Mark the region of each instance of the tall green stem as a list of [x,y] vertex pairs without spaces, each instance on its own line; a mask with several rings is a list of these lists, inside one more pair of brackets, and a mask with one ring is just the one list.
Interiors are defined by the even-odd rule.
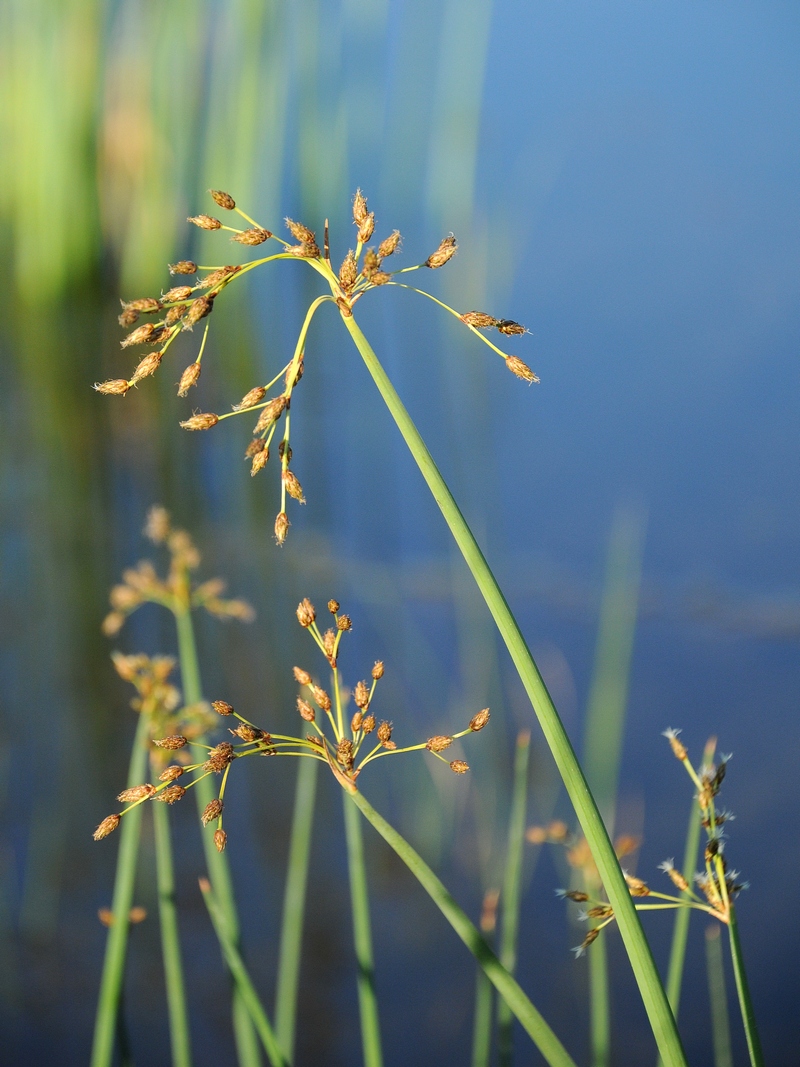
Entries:
[[[677,909],[674,924],[667,978],[667,995],[675,1017],[678,1017],[681,990],[691,910],[687,907]],[[700,838],[701,822],[701,811],[697,802],[693,800],[687,830],[685,850],[682,871],[684,877],[691,886],[693,881]],[[689,894],[681,893],[688,898]]]
[[611,1037],[609,988],[606,939],[602,936],[592,946],[587,954],[588,960],[590,991],[590,1038],[592,1067],[610,1067],[610,1045]]
[[478,930],[432,870],[412,847],[372,806],[359,791],[346,794],[389,845],[415,876],[472,954],[534,1042],[550,1067],[577,1067],[561,1043],[514,978],[500,962]]
[[172,1067],[191,1067],[192,1057],[179,933],[172,849],[168,811],[166,805],[154,802],[151,806],[153,812],[160,927],[168,1009],[172,1058]]
[[[530,748],[530,731],[522,731],[517,738],[514,766],[513,790],[509,822],[506,863],[501,898],[501,909],[500,962],[512,976],[516,967],[521,895],[522,867],[526,823],[528,776]],[[513,1014],[506,1002],[500,998],[497,1009],[499,1062],[500,1067],[510,1067],[513,1059]]]
[[344,815],[351,893],[352,915],[358,972],[357,978],[363,1054],[365,1067],[381,1067],[383,1061],[375,980],[367,882],[360,820],[357,811],[350,802],[348,793],[343,792]]
[[730,1038],[730,1031],[723,958],[720,936],[720,924],[716,922],[707,927],[705,936],[706,946],[706,958],[714,1057],[714,1067],[733,1067]]
[[[202,838],[206,862],[218,907],[234,945],[239,942],[239,923],[229,865],[225,855],[217,851],[211,835],[204,832]],[[198,657],[191,612],[189,608],[176,608],[174,612],[176,621],[180,666],[184,698],[187,704],[199,703],[203,699]],[[233,991],[233,1027],[240,1067],[261,1067],[261,1056],[252,1022],[237,985]],[[211,777],[201,778],[194,789],[198,810],[201,814],[214,796],[214,787]]]
[[[95,1026],[91,1062],[91,1067],[109,1067],[112,1062],[117,1021],[120,1006],[129,928],[129,915],[133,900],[143,806],[139,805],[122,819],[112,905],[112,922],[108,931]],[[140,714],[129,764],[128,789],[145,782],[148,761],[147,743],[149,734],[149,716]]]
[[565,730],[529,649],[497,583],[471,531],[418,431],[359,326],[351,315],[342,318],[441,511],[498,627],[534,709],[586,838],[614,911],[659,1051],[667,1067],[686,1067],[686,1060],[673,1016],[647,941],[606,829]]
[[305,907],[316,788],[319,764],[317,760],[307,759],[299,761],[285,890],[276,988],[275,1025],[277,1040],[288,1062],[293,1062],[295,1040],[298,993]]
[[476,974],[475,1002],[474,1009],[473,1040],[471,1067],[489,1067],[491,1055],[492,1009],[492,985],[484,970],[479,967]]
[[745,1030],[751,1067],[764,1067],[764,1061],[744,964],[735,908],[731,902],[729,913],[729,921],[728,925],[734,974],[741,1013]]

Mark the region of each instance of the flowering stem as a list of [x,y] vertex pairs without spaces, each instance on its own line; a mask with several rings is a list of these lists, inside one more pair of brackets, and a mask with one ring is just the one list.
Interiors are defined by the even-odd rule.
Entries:
[[647,941],[604,824],[565,730],[517,623],[470,529],[418,431],[363,333],[352,316],[341,316],[435,499],[498,627],[529,697],[581,825],[614,911],[660,1054],[667,1067],[685,1067],[686,1061],[676,1026]]
[[764,1067],[764,1061],[753,1007],[746,975],[735,909],[732,902],[729,907],[729,920],[728,925],[734,974],[741,1013],[745,1030],[751,1067]]
[[[112,922],[108,931],[93,1040],[91,1067],[111,1067],[126,957],[129,926],[129,915],[133,899],[142,814],[142,807],[137,807],[123,823],[121,828],[112,905]],[[145,780],[148,759],[147,744],[149,729],[149,716],[140,714],[131,754],[127,786],[131,789]]]
[[485,940],[439,879],[405,839],[374,809],[360,791],[349,794],[353,802],[419,881],[472,954],[534,1042],[550,1067],[576,1067],[574,1061],[514,978],[499,961]]

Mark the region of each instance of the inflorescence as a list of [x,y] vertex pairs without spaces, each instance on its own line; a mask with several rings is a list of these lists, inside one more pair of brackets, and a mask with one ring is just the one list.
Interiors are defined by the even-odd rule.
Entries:
[[[381,757],[415,751],[426,751],[449,765],[454,774],[462,775],[470,769],[463,759],[448,760],[443,754],[458,739],[484,729],[490,718],[489,708],[474,714],[467,728],[453,734],[434,735],[421,743],[399,748],[393,738],[393,723],[384,719],[379,721],[371,710],[377,685],[384,674],[384,663],[376,661],[369,680],[358,681],[351,693],[342,686],[338,666],[339,645],[343,635],[352,629],[351,617],[340,612],[340,604],[333,599],[327,604],[334,624],[323,633],[317,623],[316,608],[305,598],[297,608],[298,623],[311,635],[332,673],[332,696],[304,669],[295,665],[293,672],[302,694],[297,697],[297,712],[310,731],[301,737],[268,732],[252,724],[223,699],[212,702],[211,706],[218,715],[238,725],[229,731],[234,740],[211,745],[193,739],[187,732],[167,734],[152,741],[157,750],[176,759],[158,775],[158,785],[145,783],[124,791],[117,799],[129,806],[101,821],[93,837],[98,841],[113,832],[127,812],[149,799],[172,804],[181,799],[192,786],[209,775],[222,776],[218,796],[208,803],[201,817],[204,826],[214,825],[214,841],[219,852],[226,848],[227,834],[223,828],[224,794],[233,760],[250,756],[296,756],[324,761],[343,787],[355,792],[357,779],[366,765]],[[356,708],[347,721],[345,714],[350,697]],[[183,777],[193,773],[191,781]]]
[[[697,791],[695,797],[706,834],[703,869],[694,874],[693,885],[675,865],[674,859],[665,860],[659,867],[669,878],[682,896],[653,891],[646,882],[623,871],[631,896],[651,898],[649,903],[634,905],[638,911],[690,908],[704,912],[727,924],[735,898],[748,884],[740,880],[739,872],[728,869],[724,853],[724,833],[721,826],[735,818],[731,813],[717,808],[717,799],[730,756],[723,756],[713,763],[715,740],[710,741],[702,764],[696,770],[689,760],[687,749],[679,738],[680,730],[669,729],[664,732],[677,759],[684,765]],[[566,824],[559,820],[546,827],[529,827],[526,838],[534,844],[549,843],[563,844],[568,850],[567,857],[571,866],[582,871],[586,889],[599,884],[599,878],[584,838],[571,835]],[[596,940],[602,930],[616,919],[612,906],[593,892],[580,889],[557,889],[557,895],[584,905],[578,918],[592,923],[582,943],[573,950],[578,957]],[[638,848],[638,841],[624,836],[614,844],[619,859]]]
[[[276,541],[282,545],[288,532],[287,495],[304,504],[303,488],[290,466],[290,409],[293,391],[303,376],[306,338],[311,319],[323,302],[334,302],[344,318],[352,316],[353,306],[368,292],[384,286],[400,286],[427,297],[459,319],[505,361],[507,368],[524,382],[533,383],[539,379],[521,359],[503,351],[479,331],[494,329],[506,337],[527,333],[521,324],[477,311],[460,313],[430,294],[398,280],[398,276],[424,268],[439,269],[455,255],[458,245],[452,234],[444,238],[434,252],[422,263],[392,271],[384,269],[387,261],[400,248],[401,236],[397,229],[376,246],[367,247],[374,233],[375,217],[360,189],[355,193],[352,215],[357,230],[355,250],[348,251],[337,272],[331,264],[327,219],[321,250],[315,232],[303,224],[287,218],[286,225],[295,243],[283,240],[245,214],[227,192],[210,190],[216,206],[239,215],[248,225],[247,229],[225,225],[217,218],[203,214],[187,219],[200,229],[230,231],[232,241],[244,247],[255,247],[271,240],[281,245],[282,251],[238,265],[203,266],[185,259],[170,266],[170,273],[182,277],[200,276],[193,284],[178,284],[156,297],[147,297],[124,302],[119,324],[135,328],[122,340],[122,348],[144,345],[154,348],[137,365],[131,377],[95,383],[94,389],[105,394],[122,395],[156,372],[177,336],[206,320],[197,357],[182,371],[177,394],[183,398],[198,381],[209,328],[209,317],[219,294],[249,271],[274,260],[303,260],[326,280],[331,292],[314,300],[308,310],[290,361],[267,383],[254,385],[228,413],[195,412],[180,425],[190,431],[208,430],[230,416],[259,414],[244,458],[251,461],[251,475],[257,474],[269,462],[271,446],[282,419],[284,428],[277,448],[280,460],[281,504],[274,528]],[[136,325],[142,316],[154,316],[154,320]]]

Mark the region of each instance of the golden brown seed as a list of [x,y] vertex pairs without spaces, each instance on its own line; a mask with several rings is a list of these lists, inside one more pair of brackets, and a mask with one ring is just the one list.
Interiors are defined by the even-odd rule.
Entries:
[[281,511],[276,518],[274,529],[274,536],[278,545],[282,545],[285,541],[290,523],[287,514]]
[[373,286],[380,286],[386,284],[391,281],[391,275],[381,270],[377,270],[368,277]]
[[287,227],[290,231],[295,239],[302,244],[311,245],[316,245],[316,238],[315,233],[303,224],[295,221],[287,217],[285,221]]
[[352,628],[352,621],[349,615],[343,613],[337,620],[337,629],[340,631],[350,631]]
[[650,889],[644,881],[635,877],[625,874],[625,880],[632,896],[646,896],[650,894]]
[[243,231],[232,236],[231,240],[238,243],[248,246],[256,246],[263,243],[273,236],[270,231],[258,227],[254,227]]
[[162,307],[161,301],[156,298],[141,298],[125,303],[124,308],[147,314],[159,311]]
[[324,747],[324,744],[321,738],[315,735],[308,734],[310,735],[306,735],[306,740],[310,743],[316,746],[320,747]]
[[688,757],[688,752],[686,748],[680,740],[678,736],[679,730],[670,729],[664,731],[664,736],[666,736],[670,744],[673,754],[681,761],[685,761]]
[[469,770],[469,766],[464,760],[452,760],[449,765],[452,771],[457,774],[464,774]]
[[495,323],[498,331],[505,335],[521,335],[527,332],[525,327],[518,323],[512,320],[501,320]]
[[384,671],[384,665],[382,661],[376,661],[372,669],[371,675],[373,679],[377,680],[383,677]]
[[221,700],[215,700],[211,705],[215,712],[223,716],[228,716],[234,713],[234,708],[228,702]]
[[314,722],[316,717],[315,711],[311,705],[299,696],[297,699],[297,709],[302,719],[308,722]]
[[203,826],[216,819],[221,815],[223,808],[223,802],[218,799],[214,799],[207,805],[202,814],[201,819]]
[[286,396],[282,394],[272,399],[262,410],[253,431],[254,435],[262,433],[278,420],[288,406],[288,400]]
[[172,784],[165,789],[158,793],[154,799],[171,805],[181,800],[186,793],[186,788],[177,784]]
[[213,309],[213,297],[209,296],[202,296],[195,299],[189,307],[186,317],[186,328],[189,328],[210,314]]
[[316,610],[314,606],[308,598],[304,598],[297,607],[296,612],[297,618],[301,626],[305,628],[309,627],[316,619]]
[[285,382],[287,389],[291,390],[300,381],[303,376],[304,370],[304,353],[301,351],[299,358],[291,363],[287,369],[285,377]]
[[351,732],[355,734],[360,730],[362,725],[363,715],[361,711],[357,711],[351,718]]
[[332,659],[334,651],[336,639],[336,631],[329,629],[323,634],[323,644],[325,652],[329,659]]
[[184,736],[180,735],[171,735],[164,738],[152,741],[157,747],[168,750],[176,750],[182,748],[188,743],[188,739]]
[[241,723],[234,732],[236,736],[240,737],[244,742],[251,743],[263,739],[264,733],[262,730],[247,723]]
[[334,599],[329,599],[327,606],[330,613],[335,615],[339,611],[340,605],[338,601]]
[[218,852],[222,852],[225,850],[227,842],[227,833],[221,829],[217,829],[214,834],[213,840]]
[[353,745],[352,741],[346,738],[341,738],[337,744],[337,761],[341,764],[348,770],[352,769],[353,763]]
[[353,251],[349,250],[340,267],[338,276],[340,285],[344,292],[349,293],[355,285],[358,275],[358,270],[355,255]]
[[132,803],[152,796],[157,791],[152,784],[146,783],[141,785],[129,788],[123,791],[117,796],[117,800],[122,803]]
[[165,318],[165,327],[172,327],[185,315],[188,310],[188,305],[183,304],[170,307],[167,312]]
[[377,732],[378,740],[383,744],[391,740],[392,732],[392,725],[390,722],[383,720],[378,727]]
[[367,201],[360,189],[357,189],[353,202],[353,219],[355,224],[359,226],[362,224],[368,213],[367,205]]
[[117,814],[112,814],[104,819],[97,827],[93,834],[94,841],[98,841],[106,837],[116,830],[120,822],[120,816]]
[[449,748],[453,741],[452,736],[442,735],[437,735],[430,738],[426,741],[426,748],[430,751],[437,753],[441,752]]
[[117,379],[93,384],[93,388],[100,393],[108,395],[125,395],[130,388],[130,383],[124,379]]
[[135,370],[131,380],[131,384],[135,384],[144,378],[153,374],[158,368],[163,357],[163,353],[159,351],[150,353],[140,361]]
[[206,275],[199,284],[203,288],[213,288],[239,272],[241,268],[238,266],[224,266]]
[[293,669],[293,673],[296,680],[300,685],[307,685],[311,683],[311,677],[309,673],[300,667],[295,666]]
[[208,754],[208,758],[204,765],[204,770],[220,773],[230,764],[235,757],[235,753],[232,745],[227,742],[222,742],[210,750]]
[[589,929],[579,949],[584,950],[590,946],[597,938],[600,932],[600,928]]
[[331,707],[331,698],[321,687],[314,685],[312,688],[314,699],[320,708],[324,711],[330,711]]
[[172,288],[165,293],[162,298],[164,303],[169,303],[188,300],[194,291],[192,286],[178,286]]
[[119,324],[124,327],[128,327],[134,324],[139,319],[139,312],[123,303],[123,310],[118,319]]
[[472,732],[477,732],[484,728],[488,722],[490,717],[490,712],[488,708],[486,708],[477,713],[470,721],[469,728]]
[[492,316],[481,312],[473,311],[460,315],[461,321],[468,325],[478,329],[492,328],[498,325],[499,320]]
[[239,403],[233,406],[233,410],[238,411],[252,407],[261,402],[266,394],[266,388],[262,386],[258,386],[251,389],[244,395]]
[[370,240],[373,234],[375,225],[375,213],[369,212],[359,226],[357,235],[359,243],[363,244]]
[[374,731],[376,725],[376,721],[374,716],[370,714],[365,717],[362,722],[362,730],[366,735]]
[[196,273],[198,268],[196,263],[192,261],[180,261],[177,263],[169,266],[169,272],[173,275],[190,275]]
[[285,252],[300,258],[319,258],[320,251],[316,243],[312,242],[303,242],[303,243],[285,248]]
[[374,249],[370,248],[365,254],[363,265],[363,272],[367,278],[371,278],[374,273],[380,268],[380,259]]
[[244,455],[244,459],[249,459],[265,449],[265,441],[260,438],[254,438],[248,446]]
[[385,239],[378,247],[377,255],[380,259],[385,258],[393,254],[397,249],[401,241],[401,236],[399,231],[395,230],[390,236]]
[[[251,477],[256,475],[261,470],[265,467],[269,459],[270,455],[269,448],[263,447],[253,455],[251,470]],[[261,443],[263,446],[263,441]]]
[[522,360],[515,356],[508,356],[505,361],[508,369],[516,376],[522,380],[531,383],[538,382],[539,378]]
[[674,868],[674,866],[665,866],[663,868],[674,884],[678,889],[685,892],[689,892],[689,886],[687,881],[684,877],[681,872]]
[[287,468],[282,474],[282,480],[287,492],[289,496],[296,500],[301,504],[306,503],[301,484],[292,471]]
[[424,265],[430,268],[435,269],[444,265],[457,252],[457,243],[455,235],[451,234],[443,239],[437,249],[429,256]]
[[236,205],[234,200],[228,193],[221,190],[212,190],[209,191],[212,198],[218,206],[226,210],[234,210]]
[[216,218],[203,214],[193,217],[188,217],[187,221],[205,230],[215,230],[221,228],[221,222]]
[[588,894],[584,892],[575,890],[571,890],[564,893],[565,898],[572,900],[572,901],[581,903],[589,900]]
[[358,708],[363,710],[367,708],[369,704],[369,689],[364,681],[360,681],[355,685],[353,696],[354,702]]
[[150,339],[155,331],[155,326],[151,323],[145,323],[130,333],[122,340],[121,345],[123,348],[139,344],[147,343]]
[[164,770],[159,776],[159,781],[166,782],[172,782],[184,774],[184,768],[178,765],[171,765]]
[[178,424],[183,428],[192,431],[208,430],[218,423],[219,417],[213,413],[199,413]]
[[614,914],[611,905],[598,905],[586,910],[586,914],[588,918],[599,919],[606,918]]

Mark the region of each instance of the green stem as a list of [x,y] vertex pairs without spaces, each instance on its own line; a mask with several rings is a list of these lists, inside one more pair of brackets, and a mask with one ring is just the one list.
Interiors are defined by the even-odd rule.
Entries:
[[201,878],[200,887],[213,925],[231,974],[234,980],[243,1005],[262,1043],[271,1067],[290,1067],[280,1048],[265,1011],[260,1001],[235,942],[230,935],[228,922],[208,882]]
[[[691,909],[685,907],[677,909],[673,931],[666,986],[669,1001],[676,1019],[678,1015]],[[693,881],[700,837],[701,823],[701,813],[698,803],[693,800],[688,824],[682,872],[685,879],[691,885]],[[687,900],[691,899],[689,893],[681,893]]]
[[358,974],[357,982],[362,1039],[364,1067],[381,1067],[383,1062],[375,980],[367,882],[360,820],[357,812],[348,799],[350,794],[343,792],[344,815],[351,893],[352,915]]
[[706,928],[706,958],[714,1057],[714,1067],[733,1067],[730,1038],[730,1030],[725,983],[724,968],[720,937],[720,924],[716,922]]
[[472,1054],[471,1067],[489,1067],[491,1055],[492,1003],[492,984],[484,970],[478,967],[476,979]]
[[296,1027],[297,1004],[305,906],[318,767],[318,760],[299,761],[284,899],[277,977],[275,1012],[275,1028],[278,1043],[289,1063],[293,1062]]
[[435,499],[486,602],[527,692],[572,803],[613,908],[659,1051],[667,1067],[686,1067],[686,1061],[677,1028],[640,921],[637,915],[610,839],[568,737],[530,651],[494,577],[475,539],[418,431],[371,347],[352,316],[341,316]]
[[[523,731],[518,735],[515,754],[512,798],[509,822],[506,863],[501,898],[502,918],[499,959],[507,971],[513,975],[516,967],[521,895],[522,867],[526,824],[528,776],[530,748],[530,731]],[[513,1012],[501,997],[497,1006],[499,1063],[500,1067],[510,1067],[513,1059]]]
[[[217,851],[212,835],[203,828],[202,838],[206,863],[218,906],[234,944],[239,942],[239,923],[229,865],[225,855]],[[184,700],[189,705],[202,702],[202,686],[193,624],[190,609],[175,607],[174,612],[176,623],[181,676]],[[261,1058],[251,1018],[243,1002],[239,987],[235,986],[233,993],[233,1028],[240,1067],[261,1067]],[[193,789],[200,814],[216,794],[212,777],[205,777]],[[199,743],[205,738],[198,738]]]
[[574,1061],[514,978],[500,962],[480,933],[440,880],[404,838],[377,812],[360,792],[354,791],[348,796],[415,876],[475,958],[551,1067],[576,1067]]
[[151,805],[153,813],[160,928],[165,976],[172,1058],[172,1067],[191,1067],[192,1057],[179,934],[172,850],[168,811],[166,805],[157,802]]
[[[123,983],[129,927],[129,915],[133,900],[142,815],[142,806],[130,812],[122,821],[112,903],[112,922],[108,931],[95,1025],[91,1062],[91,1067],[111,1067]],[[145,782],[148,759],[149,716],[140,714],[129,764],[128,789]]]
[[606,936],[600,936],[587,953],[588,958],[590,993],[590,1038],[592,1067],[610,1067],[610,1014]]
[[735,908],[731,903],[729,911],[729,921],[728,925],[734,974],[741,1013],[745,1030],[751,1067],[764,1067],[764,1061],[750,993],[745,970]]

